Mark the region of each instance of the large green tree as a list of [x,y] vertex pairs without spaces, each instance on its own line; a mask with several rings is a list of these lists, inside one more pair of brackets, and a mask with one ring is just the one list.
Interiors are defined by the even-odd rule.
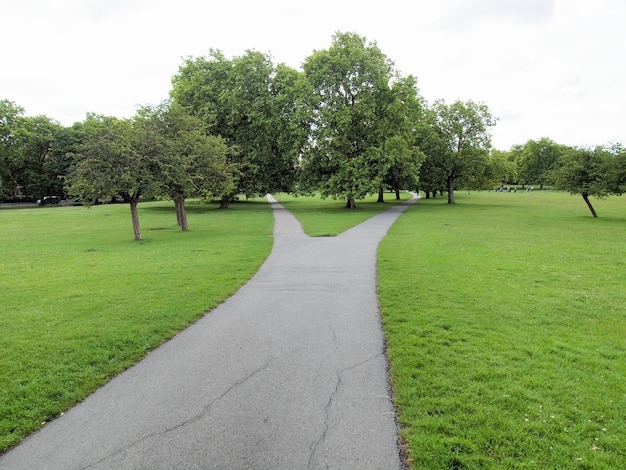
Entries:
[[446,177],[446,188],[448,192],[448,203],[455,203],[454,191],[456,183],[462,179],[469,183],[483,172],[488,162],[488,153],[491,146],[490,128],[495,125],[496,121],[487,105],[483,103],[476,103],[470,100],[465,102],[457,101],[449,105],[442,100],[434,102],[435,120],[434,126],[438,137],[444,144],[443,154],[440,156]]
[[306,102],[302,95],[304,88],[302,74],[284,65],[274,66],[268,55],[255,51],[246,51],[244,55],[228,59],[220,50],[211,50],[208,56],[186,60],[174,77],[171,95],[174,102],[205,122],[213,134],[219,135],[238,148],[238,153],[231,155],[231,161],[237,165],[241,174],[236,190],[249,196],[263,195],[269,192],[290,191],[294,185],[300,150],[307,137],[305,124],[307,113],[300,110]]
[[[375,194],[383,185],[395,158],[397,162],[412,157],[411,142],[401,142],[408,138],[405,121],[394,127],[393,119],[406,110],[394,110],[400,103],[394,98],[401,93],[407,93],[412,83],[398,87],[396,95],[391,86],[396,75],[393,64],[377,45],[354,33],[336,33],[329,49],[314,52],[304,61],[303,69],[310,86],[312,108],[310,137],[302,158],[302,174],[301,189],[305,191],[319,191],[323,197],[345,198],[348,208],[356,208],[355,200],[369,194]],[[408,119],[405,115],[398,119],[402,121]],[[416,95],[416,90],[412,87],[412,93]]]

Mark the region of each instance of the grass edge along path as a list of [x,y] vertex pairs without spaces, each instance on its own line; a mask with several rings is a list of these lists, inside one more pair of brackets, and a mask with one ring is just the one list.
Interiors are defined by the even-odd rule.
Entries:
[[623,198],[596,201],[600,219],[590,218],[580,198],[564,194],[538,191],[531,193],[460,193],[455,206],[445,204],[445,198],[419,201],[397,220],[379,247],[379,293],[394,392],[403,437],[408,447],[413,468],[445,469],[452,468],[571,468],[605,469],[626,468],[626,289],[626,222]]
[[269,254],[273,241],[273,218],[269,204],[263,199],[233,203],[229,210],[218,210],[215,205],[188,204],[189,232],[183,232],[177,227],[173,204],[169,202],[140,203],[139,210],[144,241],[134,242],[129,210],[127,204],[96,206],[89,209],[81,207],[55,207],[0,210],[0,257],[2,302],[0,308],[0,452],[4,452],[46,422],[58,416],[230,296],[252,277]]
[[387,209],[392,205],[409,200],[413,196],[405,191],[400,193],[401,200],[396,200],[394,192],[386,192],[384,196],[385,203],[377,203],[377,195],[372,195],[357,201],[357,209],[345,209],[345,200],[340,200],[329,198],[322,199],[319,195],[309,196],[295,196],[282,193],[273,195],[281,205],[297,218],[303,226],[303,230],[310,236],[314,237],[327,236],[335,236],[353,227]]

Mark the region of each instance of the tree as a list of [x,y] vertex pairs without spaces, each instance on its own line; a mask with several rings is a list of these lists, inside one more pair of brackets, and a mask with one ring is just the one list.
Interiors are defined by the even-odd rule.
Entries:
[[310,93],[309,85],[303,72],[298,71],[283,64],[277,64],[270,85],[270,93],[273,106],[269,141],[272,148],[273,174],[269,181],[273,183],[268,192],[278,191],[287,192],[293,192],[299,177],[300,157],[309,137],[309,130],[312,110],[309,99]]
[[[394,64],[380,51],[377,45],[354,33],[336,33],[329,49],[315,52],[304,61],[303,69],[311,88],[312,116],[309,140],[302,157],[302,172],[301,189],[305,191],[319,191],[323,197],[345,198],[348,208],[356,208],[355,199],[378,192],[391,165],[390,160],[385,153],[385,140],[391,137],[387,132],[389,128],[386,115],[393,100],[390,86]],[[399,149],[395,140],[394,148]]]
[[[413,190],[417,189],[419,181],[419,171],[425,156],[415,145],[411,145],[409,141],[399,136],[393,136],[385,140],[382,148],[383,154],[389,161],[388,169],[383,179],[383,184],[395,191],[396,200],[400,200],[400,189],[409,189]],[[380,187],[378,202],[384,202],[382,192],[384,188]]]
[[298,72],[282,65],[277,73],[269,56],[255,51],[247,51],[244,55],[233,58],[233,86],[228,90],[227,99],[230,104],[229,125],[232,140],[239,149],[238,160],[242,177],[239,183],[239,190],[247,196],[263,196],[268,193],[291,190],[294,184],[298,156],[303,140],[298,138],[303,133],[296,127],[290,128],[288,109],[292,108],[297,99],[294,86],[298,79]]
[[425,159],[420,168],[419,177],[419,188],[424,191],[427,199],[431,196],[436,197],[437,192],[443,192],[447,184],[447,172],[445,171],[444,158],[448,151],[447,145],[437,127],[437,119],[435,111],[431,108],[426,108],[424,120],[420,123],[416,131],[416,143],[418,147],[425,155]]
[[596,147],[595,149],[579,148],[570,148],[564,151],[557,165],[550,175],[556,190],[566,191],[572,194],[580,194],[595,219],[598,216],[589,199],[591,195],[602,199],[612,193],[606,183],[605,172],[607,165],[608,152],[601,147]]
[[607,152],[608,153],[603,171],[605,178],[606,190],[612,194],[619,195],[626,193],[626,149],[620,144],[615,144],[608,149]]
[[130,207],[135,240],[142,240],[138,212],[138,204],[142,196],[150,193],[154,187],[154,174],[153,161],[141,153],[136,131],[131,120],[110,119],[105,122],[105,126],[97,132],[88,136],[77,157],[77,162],[68,177],[67,192],[78,200],[88,206],[97,202],[99,198],[115,197],[121,195]]
[[27,197],[31,198],[42,197],[47,194],[62,195],[62,178],[64,170],[62,163],[62,157],[55,150],[57,138],[63,128],[56,122],[45,116],[28,117],[23,115],[23,109],[11,101],[3,100],[0,104],[0,197],[4,198],[13,197],[14,190],[19,187],[21,192]]
[[551,140],[544,137],[538,141],[530,140],[524,145],[519,156],[518,163],[518,168],[519,180],[523,185],[530,184],[538,184],[541,190],[549,177],[550,172],[558,161],[562,153],[565,151],[566,147],[558,144]]
[[237,165],[241,176],[235,189],[249,196],[263,195],[269,192],[290,191],[295,183],[300,151],[307,137],[306,114],[300,110],[305,103],[302,93],[305,89],[302,74],[284,65],[274,66],[269,56],[255,51],[247,51],[244,55],[228,60],[220,50],[211,50],[209,56],[186,60],[173,80],[172,98],[174,102],[205,122],[212,133],[223,137],[229,144],[237,147],[238,152],[231,155],[231,161]]
[[[400,189],[417,189],[419,181],[419,170],[426,156],[418,148],[416,139],[417,130],[423,118],[425,104],[417,89],[417,80],[412,76],[405,77],[396,77],[391,86],[389,103],[383,110],[384,128],[382,152],[389,163],[387,171],[383,178],[383,184],[395,191],[397,200],[400,200]],[[379,202],[383,202],[382,187],[379,193]]]
[[189,115],[179,106],[167,101],[156,107],[145,107],[140,110],[134,122],[142,155],[152,160],[151,167],[155,173],[154,180],[159,189],[159,194],[166,194],[174,201],[177,215],[177,222],[183,231],[188,231],[188,226],[184,199],[193,196],[201,197],[214,196],[221,198],[232,193],[235,187],[235,167],[227,161],[231,151],[222,138],[209,135],[205,126],[199,119]]
[[489,128],[494,126],[496,122],[486,104],[469,101],[463,102],[457,101],[450,105],[441,100],[434,103],[435,119],[435,126],[438,136],[445,144],[445,149],[442,156],[448,194],[448,203],[455,204],[454,191],[456,182],[462,178],[469,182],[482,172],[488,160],[488,151],[491,146]]
[[477,180],[474,187],[477,189],[485,189],[504,184],[513,182],[517,180],[517,166],[515,162],[510,159],[510,153],[492,149],[489,154],[487,164]]
[[6,198],[13,197],[13,192],[17,184],[17,180],[15,168],[20,158],[22,150],[18,136],[23,125],[23,117],[24,109],[13,102],[8,100],[0,100],[0,198]]
[[58,123],[45,116],[24,117],[22,130],[19,135],[23,148],[21,154],[21,161],[17,183],[25,188],[27,195],[33,195],[42,198],[45,194],[61,195],[63,191],[62,178],[66,169],[63,156],[55,152],[57,138],[61,132],[62,126]]

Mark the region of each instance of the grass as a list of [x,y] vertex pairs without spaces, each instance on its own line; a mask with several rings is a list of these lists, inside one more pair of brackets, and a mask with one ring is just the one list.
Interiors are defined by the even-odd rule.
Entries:
[[271,250],[273,218],[268,204],[260,200],[232,204],[228,211],[190,203],[188,210],[190,232],[181,232],[177,226],[173,204],[164,202],[142,203],[139,207],[143,241],[134,242],[128,205],[95,206],[89,210],[81,207],[55,207],[0,210],[0,267],[1,273],[0,334],[0,452],[11,447],[46,421],[58,416],[74,404],[231,295],[254,274]]
[[[626,467],[626,289],[625,199],[614,198],[594,202],[601,218],[593,220],[580,197],[548,192],[524,193],[457,193],[457,205],[447,205],[444,198],[419,201],[399,218],[379,248],[379,291],[394,390],[404,438],[413,468],[544,468],[609,469]],[[0,264],[2,268],[0,314],[0,451],[7,449],[47,420],[53,418],[229,296],[256,271],[271,249],[272,218],[267,203],[235,203],[228,212],[194,205],[189,208],[190,233],[182,233],[176,228],[173,207],[168,203],[146,203],[139,206],[144,242],[133,241],[127,205],[98,206],[93,208],[43,208],[0,211]],[[297,216],[310,236],[336,235],[390,206],[371,199],[360,202],[358,211],[347,211],[339,201],[277,195],[278,200]]]
[[370,196],[362,200],[357,201],[357,210],[349,210],[345,208],[345,201],[328,198],[322,199],[318,196],[293,196],[285,194],[274,195],[277,200],[288,210],[298,218],[307,234],[311,236],[335,236],[386,209],[392,204],[408,200],[411,196],[407,193],[401,193],[401,201],[396,201],[394,193],[385,193],[385,203],[377,203],[377,196]]
[[601,218],[593,219],[581,198],[557,193],[535,191],[531,193],[458,193],[456,206],[445,205],[445,198],[423,200],[413,206],[396,222],[379,248],[379,292],[395,396],[404,438],[413,468],[448,469],[508,468],[593,469],[626,468],[626,247],[625,199],[615,198],[593,202]]

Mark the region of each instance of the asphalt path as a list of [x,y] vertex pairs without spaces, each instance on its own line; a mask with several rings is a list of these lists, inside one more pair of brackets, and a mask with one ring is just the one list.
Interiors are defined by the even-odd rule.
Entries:
[[255,276],[231,298],[63,415],[0,457],[0,469],[273,469],[402,469],[397,424],[389,390],[388,373],[376,291],[376,253],[379,242],[409,202],[394,206],[336,237],[308,237],[292,215],[268,195],[274,211],[274,244],[271,254]]

